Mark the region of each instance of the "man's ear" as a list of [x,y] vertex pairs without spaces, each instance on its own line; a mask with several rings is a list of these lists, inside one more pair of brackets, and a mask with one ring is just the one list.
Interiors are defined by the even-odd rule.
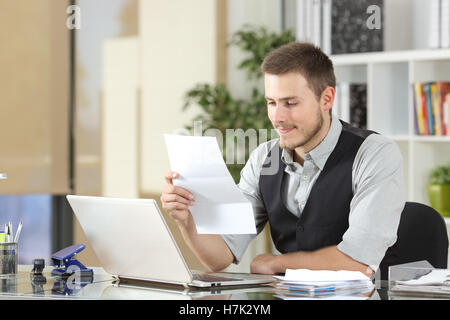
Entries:
[[322,93],[320,101],[320,105],[324,111],[329,111],[332,107],[334,102],[335,94],[335,89],[332,87],[327,87]]

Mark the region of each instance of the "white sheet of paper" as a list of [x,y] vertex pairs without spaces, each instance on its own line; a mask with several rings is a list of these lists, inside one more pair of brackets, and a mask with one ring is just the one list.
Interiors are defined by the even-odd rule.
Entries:
[[362,272],[356,271],[338,270],[340,271],[320,270],[298,269],[286,269],[285,276],[277,276],[277,278],[283,281],[292,281],[305,283],[308,282],[314,283],[327,282],[356,281],[366,280],[370,282],[370,278],[363,274]]
[[256,234],[256,228],[251,204],[239,190],[229,172],[224,161],[215,137],[170,135],[164,134],[171,170],[180,173],[179,177],[173,180],[174,185],[182,187],[193,193],[195,201],[194,205],[189,207],[195,221],[198,233],[205,234]]
[[413,286],[428,285],[443,285],[449,281],[450,279],[450,271],[447,269],[437,269],[433,270],[429,273],[417,279],[413,279],[404,281],[396,281],[396,284],[409,285]]
[[347,295],[349,296],[341,295],[333,295],[321,297],[297,297],[278,295],[274,296],[284,300],[368,300],[370,296],[355,296]]

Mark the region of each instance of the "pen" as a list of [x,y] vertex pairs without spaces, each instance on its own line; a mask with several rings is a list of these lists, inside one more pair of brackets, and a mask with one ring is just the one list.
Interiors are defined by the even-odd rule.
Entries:
[[[6,234],[6,228],[3,233],[2,231],[0,234],[0,254],[4,256],[5,256],[7,252],[4,249],[3,243],[6,242],[5,236]],[[4,274],[5,272],[5,267],[3,261],[2,262],[0,266],[0,270],[1,274]]]
[[13,228],[12,223],[13,222],[9,221],[9,242],[12,242],[14,238],[13,235]]
[[22,227],[22,221],[20,221],[16,234],[14,240],[15,243],[18,243],[19,238]]

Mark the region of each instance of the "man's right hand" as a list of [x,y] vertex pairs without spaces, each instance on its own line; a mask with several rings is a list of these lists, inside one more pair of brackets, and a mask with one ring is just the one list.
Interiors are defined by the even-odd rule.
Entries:
[[234,258],[233,254],[221,236],[216,234],[198,234],[196,228],[194,220],[189,210],[189,206],[194,204],[194,199],[193,194],[184,188],[173,185],[173,180],[179,177],[178,172],[168,172],[165,176],[166,184],[163,188],[161,198],[162,206],[172,218],[176,221],[185,241],[191,249],[208,270],[216,272],[225,268],[231,264]]
[[184,188],[173,185],[173,180],[179,177],[179,173],[170,171],[165,176],[166,184],[162,191],[161,200],[163,208],[168,212],[170,216],[178,222],[187,225],[189,221],[192,217],[188,207],[189,206],[194,204],[194,198],[193,194]]

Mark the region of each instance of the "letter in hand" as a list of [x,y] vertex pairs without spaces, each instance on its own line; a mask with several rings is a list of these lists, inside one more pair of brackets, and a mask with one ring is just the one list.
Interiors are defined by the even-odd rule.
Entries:
[[187,206],[193,205],[195,200],[193,194],[184,188],[173,185],[173,180],[179,177],[179,173],[170,171],[165,176],[166,184],[162,191],[161,200],[163,208],[168,212],[170,216],[178,222],[186,223],[189,218],[191,214]]

